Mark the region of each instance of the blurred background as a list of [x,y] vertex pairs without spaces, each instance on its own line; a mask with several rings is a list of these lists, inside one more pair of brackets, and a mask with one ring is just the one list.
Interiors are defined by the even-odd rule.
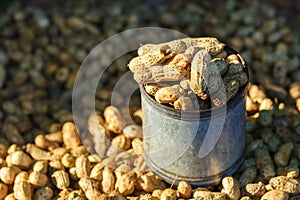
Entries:
[[[12,131],[26,139],[22,140],[8,140],[21,144],[27,141],[32,141],[35,135],[44,132],[50,132],[52,124],[58,124],[72,120],[71,101],[73,85],[77,70],[87,54],[100,42],[120,32],[134,28],[152,26],[162,27],[177,30],[192,37],[210,36],[215,37],[237,50],[245,59],[252,72],[251,82],[260,86],[274,102],[284,102],[296,111],[295,99],[299,98],[299,94],[291,95],[290,90],[299,86],[300,78],[300,28],[299,3],[291,0],[285,1],[260,1],[254,0],[237,1],[233,0],[223,1],[209,1],[151,0],[143,2],[137,1],[62,1],[7,1],[1,1],[0,14],[0,125],[2,129],[1,135],[7,137]],[[114,84],[127,70],[127,63],[136,53],[132,52],[123,56],[114,62],[101,79],[96,95],[96,109],[103,110],[109,103],[110,94]],[[132,106],[139,107],[138,99],[133,100]],[[120,94],[120,105],[122,105],[122,99]],[[114,49],[108,49],[108,54]]]

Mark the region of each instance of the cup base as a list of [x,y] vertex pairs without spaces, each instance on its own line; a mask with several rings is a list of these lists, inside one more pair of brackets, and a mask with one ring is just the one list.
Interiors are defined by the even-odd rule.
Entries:
[[179,175],[181,174],[175,174],[169,171],[167,171],[159,167],[154,163],[146,156],[144,156],[144,158],[147,164],[151,171],[152,171],[157,175],[165,180],[168,184],[178,185],[178,183],[182,180],[183,180],[189,183],[193,188],[207,186],[218,185],[221,181],[223,177],[233,175],[242,165],[245,159],[244,152],[237,161],[229,168],[217,174],[205,177],[184,177]]

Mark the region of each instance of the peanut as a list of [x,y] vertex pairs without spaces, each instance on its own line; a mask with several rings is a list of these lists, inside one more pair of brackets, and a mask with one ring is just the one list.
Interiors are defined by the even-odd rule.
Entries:
[[259,182],[257,183],[251,184],[247,184],[246,187],[246,191],[253,196],[255,196],[259,197],[265,194],[266,192],[265,184],[261,183],[263,182]]
[[128,150],[130,148],[131,144],[131,140],[124,135],[125,134],[121,134],[119,135],[114,138],[113,138],[112,142],[112,146],[113,144],[114,146],[124,150]]
[[199,190],[201,191],[195,191],[193,195],[194,198],[197,199],[218,200],[225,200],[227,199],[225,194],[220,192],[203,191]]
[[80,155],[82,156],[79,156],[76,160],[75,164],[77,177],[80,178],[82,178],[90,175],[90,163],[88,159],[85,155]]
[[137,183],[138,188],[139,188],[147,192],[152,192],[157,189],[161,189],[162,190],[166,188],[166,184],[157,176],[152,173],[153,172],[148,172],[147,174],[143,175],[138,178]]
[[103,180],[102,180],[101,184],[102,190],[104,193],[108,193],[112,192],[115,188],[115,177],[111,168],[107,167],[105,167],[102,173]]
[[135,173],[136,172],[132,172],[132,171],[122,175],[119,179],[117,179],[115,187],[122,195],[126,196],[132,194],[135,188],[135,185],[137,177]]
[[62,131],[62,136],[63,142],[68,149],[72,149],[80,145],[81,143],[76,126],[73,123],[69,122],[65,122],[67,123],[63,124]]
[[276,190],[280,190],[285,192],[287,193],[291,193],[296,194],[300,193],[300,183],[298,179],[289,178],[284,176],[277,176],[279,177],[274,177],[270,179],[269,183],[272,188]]
[[78,157],[82,155],[86,155],[86,157],[89,153],[89,152],[85,146],[81,145],[76,147],[72,149],[71,150],[71,154],[75,157],[77,158]]
[[65,169],[60,160],[53,160],[49,162],[48,169],[49,173],[51,174],[56,171],[62,170],[66,170]]
[[43,149],[47,149],[49,150],[54,149],[60,146],[59,145],[57,142],[50,141],[48,140],[47,139],[44,135],[40,134],[41,135],[36,136],[34,140],[36,145],[37,146]]
[[62,158],[65,154],[69,152],[69,150],[65,147],[59,147],[53,150],[51,150],[52,159],[56,159],[58,160],[62,159]]
[[70,153],[66,153],[66,155],[65,153],[61,160],[62,164],[67,168],[70,168],[75,166],[75,160],[76,160],[74,156]]
[[30,173],[29,177],[29,181],[32,185],[36,186],[41,187],[45,186],[48,182],[48,178],[47,175],[46,175],[42,173],[33,171],[33,172]]
[[26,151],[33,159],[38,160],[51,160],[52,158],[52,156],[50,152],[46,151],[43,150],[36,146],[37,145],[31,144],[27,144],[26,147]]
[[33,197],[34,200],[51,200],[53,196],[53,190],[49,187],[41,187],[43,188],[39,188],[35,193]]
[[15,166],[11,166],[9,167],[2,167],[0,170],[0,178],[3,183],[7,184],[11,184],[13,183],[15,178],[17,174],[21,172],[21,169]]
[[49,141],[59,143],[59,144],[63,142],[62,133],[61,131],[55,131],[57,132],[52,132],[45,135],[44,137]]
[[156,101],[160,103],[172,103],[174,102],[178,99],[180,95],[178,89],[179,88],[171,87],[164,87],[162,88],[161,88],[156,92],[155,97]]
[[102,163],[97,163],[92,169],[90,174],[90,178],[94,179],[98,181],[101,181],[103,179],[103,175],[102,175],[104,167],[104,164]]
[[289,199],[289,195],[285,192],[278,190],[272,190],[270,191],[269,191],[262,196],[261,199],[266,200],[274,200],[272,199],[281,200],[287,200]]
[[221,194],[222,193],[226,194],[227,198],[231,200],[238,200],[240,196],[240,191],[238,181],[236,180],[232,177],[228,176],[229,177],[224,177],[222,180],[223,189],[221,190]]
[[11,164],[12,164],[19,167],[23,169],[28,169],[32,163],[32,160],[29,155],[28,155],[22,151],[17,151],[11,154]]
[[176,191],[170,188],[168,188],[162,191],[160,199],[163,200],[177,200],[177,196]]
[[22,172],[18,174],[15,180],[13,188],[15,198],[19,200],[31,200],[33,192],[33,189],[31,185],[28,180],[28,173],[26,172]]
[[180,181],[178,184],[177,189],[179,193],[180,197],[187,199],[189,199],[191,197],[192,193],[192,188],[190,184],[185,181]]
[[101,193],[99,191],[98,182],[88,177],[83,177],[85,178],[81,178],[78,183],[81,189],[85,194],[85,195],[89,200],[98,199],[102,199],[101,197]]
[[103,119],[99,116],[92,116],[89,118],[88,125],[88,129],[93,138],[94,148],[95,152],[99,155],[100,158],[104,158],[105,156],[105,154],[110,144],[110,142],[106,134],[106,130],[102,124],[105,122],[103,121],[101,125],[101,123],[98,122],[103,120]]
[[52,176],[54,179],[54,183],[56,186],[58,188],[62,190],[68,188],[70,184],[68,173],[62,170],[57,170],[59,171],[55,171],[52,175]]
[[111,106],[109,106],[105,108],[104,112],[104,116],[106,121],[107,127],[108,130],[118,134],[122,133],[122,131],[126,124],[125,120],[122,117],[119,110],[115,107]]
[[142,155],[144,151],[143,148],[143,143],[141,139],[139,138],[134,138],[131,143],[134,153],[141,155]]
[[33,166],[33,171],[37,172],[44,173],[44,174],[47,173],[48,167],[48,161],[36,161]]

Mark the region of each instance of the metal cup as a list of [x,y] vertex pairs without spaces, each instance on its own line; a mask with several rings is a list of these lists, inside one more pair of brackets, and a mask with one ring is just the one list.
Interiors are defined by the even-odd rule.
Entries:
[[[246,93],[248,88],[248,84],[240,88],[236,96],[228,102],[225,107],[215,107],[209,110],[189,111],[181,111],[158,103],[151,96],[147,94],[143,86],[140,87],[143,115],[143,130],[144,158],[150,169],[165,180],[165,182],[178,184],[179,180],[185,180],[195,187],[213,185],[218,184],[224,176],[231,175],[241,166],[244,160],[246,110],[245,106],[246,102]],[[248,69],[244,69],[246,70],[249,76]],[[238,53],[230,49],[233,52]]]

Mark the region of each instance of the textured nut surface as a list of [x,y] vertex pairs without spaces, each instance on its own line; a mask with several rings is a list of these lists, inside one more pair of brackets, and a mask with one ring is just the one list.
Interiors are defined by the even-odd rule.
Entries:
[[44,174],[47,173],[48,167],[48,161],[36,161],[33,166],[33,171],[37,172],[44,173]]
[[62,136],[63,142],[67,148],[73,149],[74,148],[80,145],[81,143],[77,130],[76,126],[71,122],[67,122],[63,125],[62,130]]
[[33,171],[33,172],[30,173],[29,176],[28,180],[32,185],[41,187],[45,186],[48,182],[48,178],[46,174],[38,172]]
[[76,166],[76,173],[78,178],[82,178],[90,175],[90,169],[91,171],[90,164],[90,163],[87,157],[88,156],[82,155],[77,158],[76,159],[75,168]]
[[96,179],[94,180],[101,181],[103,179],[103,175],[101,174],[103,174],[104,164],[102,163],[98,163],[91,169],[90,178]]
[[[179,81],[182,86],[180,90],[182,93],[190,91],[197,95],[203,100],[207,100],[209,95],[217,92],[223,82],[222,77],[226,83],[226,91],[220,92],[219,96],[212,98],[215,106],[221,106],[236,95],[240,87],[244,86],[248,81],[248,76],[245,71],[245,63],[235,54],[229,55],[224,48],[224,45],[215,38],[185,38],[159,44],[146,44],[139,48],[138,52],[140,52],[139,56],[132,59],[128,65],[130,69],[134,74],[134,78],[139,84],[143,84],[147,93],[155,97],[156,101],[162,104],[169,104],[176,109],[189,110],[193,110],[193,105],[188,98],[182,98],[178,100],[179,96],[176,91],[172,91],[172,87]],[[175,43],[177,47],[181,46],[180,50],[171,48]],[[167,82],[173,84],[173,86],[161,86]]]
[[35,193],[33,197],[33,199],[38,200],[51,200],[53,196],[53,190],[49,187],[41,187],[43,188],[39,188]]
[[178,88],[170,87],[164,87],[162,88],[161,88],[156,92],[155,97],[156,101],[160,103],[172,103],[176,101],[179,97],[180,94],[179,93]]
[[83,191],[79,190],[74,190],[70,192],[67,197],[68,199],[69,200],[73,199],[80,200],[84,200],[86,199],[84,194]]
[[177,200],[177,196],[176,191],[170,188],[166,188],[168,189],[163,190],[160,197],[161,200]]
[[14,183],[13,189],[15,198],[19,200],[30,200],[32,195],[32,188],[30,184],[27,180],[20,180],[22,181],[18,181]]
[[23,200],[27,200],[31,199],[31,197],[33,192],[31,184],[28,181],[28,173],[24,171],[20,173],[19,173],[16,178],[13,186],[14,196],[17,199]]
[[48,166],[49,166],[48,170],[50,174],[51,173],[52,174],[53,172],[61,170],[65,170],[65,169],[60,160],[53,160],[51,161],[50,161]]
[[126,196],[132,194],[134,192],[137,176],[135,172],[131,171],[131,172],[126,173],[122,175],[119,179],[117,179],[115,186],[118,191],[123,195]]
[[219,192],[214,192],[202,190],[199,190],[194,192],[193,197],[196,199],[213,200],[226,200],[227,198],[226,199],[226,194]]
[[280,200],[287,200],[289,199],[289,195],[285,192],[278,190],[272,190],[270,191],[269,191],[261,197],[261,199],[270,200],[275,200],[273,199]]
[[46,151],[43,150],[36,146],[37,145],[31,144],[27,144],[26,147],[26,151],[33,159],[38,160],[51,160],[52,158],[52,156],[50,152]]
[[21,171],[21,172],[17,174],[15,178],[15,182],[23,181],[24,180],[28,181],[29,175],[29,173],[25,171]]
[[246,187],[246,191],[253,196],[263,196],[261,195],[265,194],[266,190],[265,186],[262,182],[258,182],[258,183],[251,184],[247,184]]
[[300,193],[300,183],[298,179],[289,178],[284,176],[277,176],[279,177],[274,177],[270,179],[269,183],[272,188],[274,189],[283,191],[289,193],[293,193],[297,194]]
[[85,178],[81,178],[78,183],[81,189],[84,193],[87,193],[89,191],[96,190],[100,189],[98,187],[98,183],[94,180],[88,177],[83,177]]
[[163,190],[161,190],[157,189],[158,190],[154,190],[152,193],[152,196],[155,197],[160,198],[161,195]]
[[192,188],[190,184],[185,181],[180,181],[178,184],[177,190],[178,190],[180,197],[185,198],[187,199],[191,197],[192,193]]
[[66,172],[62,170],[57,170],[59,171],[55,171],[52,175],[52,176],[54,179],[55,180],[54,183],[56,186],[58,188],[62,190],[63,189],[67,189],[65,188],[69,187],[70,183],[69,177],[67,172]]
[[149,84],[145,84],[144,89],[145,87],[145,91],[149,94],[153,96],[155,96],[156,93],[162,86],[158,84],[154,83],[147,83]]
[[49,141],[54,142],[61,143],[63,142],[62,133],[61,131],[55,131],[57,132],[52,132],[45,135],[45,138]]
[[74,156],[70,153],[66,153],[66,155],[65,153],[61,159],[61,163],[67,168],[71,168],[75,166],[75,160],[76,160]]
[[157,189],[161,189],[161,190],[165,189],[166,185],[162,180],[151,172],[148,173],[138,178],[138,184],[137,182],[138,187],[142,189],[147,192],[152,192]]
[[182,96],[178,98],[174,103],[174,107],[175,109],[188,110],[193,110],[194,108],[193,103],[191,99],[192,98]]
[[125,127],[126,123],[122,116],[121,116],[120,112],[117,108],[112,106],[109,106],[105,108],[103,115],[104,115],[107,126],[107,129],[115,133],[119,133],[118,134],[122,133],[123,128]]
[[7,184],[11,184],[13,183],[15,178],[17,174],[21,172],[21,169],[17,167],[13,166],[9,167],[2,167],[0,170],[0,178],[3,183]]
[[133,151],[135,152],[133,153],[139,154],[143,154],[144,150],[143,149],[143,143],[141,139],[139,138],[134,138],[131,143]]
[[103,179],[101,183],[102,191],[105,193],[109,193],[113,191],[114,191],[115,187],[115,177],[113,173],[113,170],[111,168],[107,167],[105,167],[102,173],[102,177]]
[[31,164],[32,164],[32,160],[29,155],[28,156],[25,152],[21,151],[17,151],[11,154],[11,164],[12,164],[19,167],[24,169],[28,169]]
[[113,145],[118,148],[125,150],[128,150],[130,148],[131,144],[131,140],[124,135],[125,134],[121,134],[117,136],[112,139],[112,145]]
[[57,148],[60,145],[56,142],[50,141],[43,135],[41,134],[35,137],[35,144],[39,147],[43,149],[49,149],[49,150]]
[[59,147],[51,151],[51,153],[52,159],[56,159],[58,160],[62,159],[62,158],[65,154],[69,152],[69,150],[65,147]]
[[227,198],[233,200],[238,200],[240,196],[240,190],[239,185],[237,179],[236,181],[233,177],[227,176],[229,177],[224,177],[222,180],[222,184],[223,188],[220,192],[226,194]]

